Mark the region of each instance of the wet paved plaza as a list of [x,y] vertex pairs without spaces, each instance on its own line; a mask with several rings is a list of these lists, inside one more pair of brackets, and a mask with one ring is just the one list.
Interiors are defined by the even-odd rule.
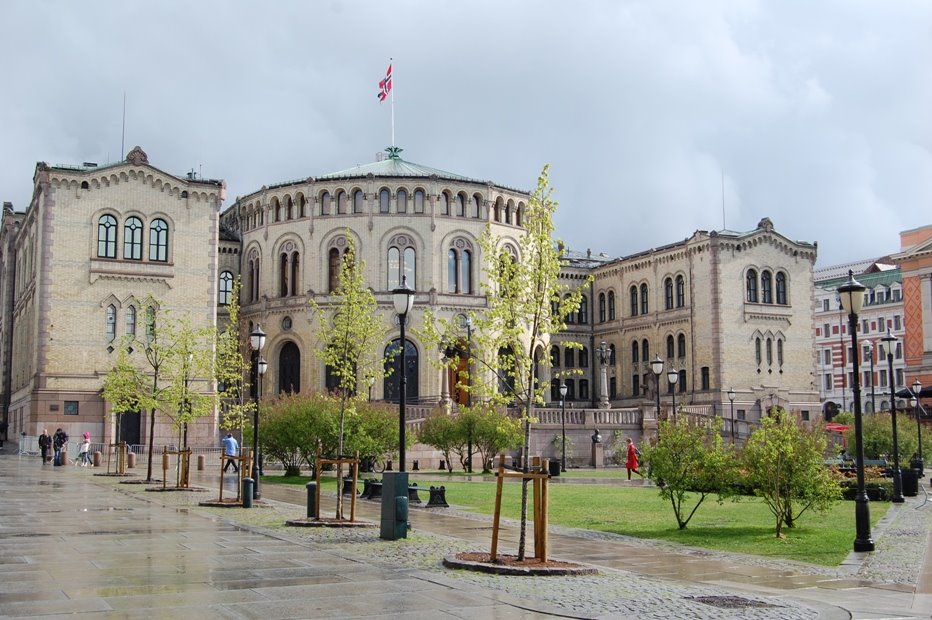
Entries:
[[[444,618],[640,617],[739,618],[929,618],[932,614],[928,555],[918,585],[882,584],[775,569],[734,560],[640,546],[617,540],[551,534],[551,556],[600,566],[606,575],[598,578],[534,578],[458,577],[438,566],[412,567],[392,556],[403,557],[408,543],[377,541],[377,529],[355,547],[322,543],[236,521],[236,514],[261,515],[264,508],[207,511],[179,501],[162,499],[166,494],[143,493],[79,468],[42,466],[37,459],[0,454],[0,617],[40,617],[66,614],[80,618],[329,618],[333,617]],[[479,520],[412,508],[412,529],[427,539],[432,536],[488,548],[490,525]],[[300,517],[305,503],[304,489],[265,484],[262,498]],[[706,592],[719,602],[752,599],[762,603],[758,608],[734,611],[695,601]],[[359,501],[359,518],[378,521],[378,503]],[[199,494],[206,500],[216,493],[216,479],[198,475],[195,483],[215,490]],[[501,538],[504,548],[514,547],[518,531],[509,525]],[[927,532],[915,542],[928,545]],[[631,604],[613,605],[612,598]]]

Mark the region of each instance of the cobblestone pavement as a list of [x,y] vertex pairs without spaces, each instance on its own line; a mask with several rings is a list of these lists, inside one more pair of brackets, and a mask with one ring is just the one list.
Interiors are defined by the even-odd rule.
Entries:
[[[932,508],[917,510],[918,501],[899,508],[875,534],[879,551],[865,559],[857,558],[836,570],[656,545],[589,531],[550,530],[553,556],[598,565],[600,575],[580,577],[504,577],[444,569],[439,562],[444,555],[489,545],[488,520],[471,515],[412,509],[412,531],[406,540],[389,542],[378,539],[378,528],[344,530],[285,527],[284,520],[304,517],[304,489],[264,485],[262,505],[251,509],[198,507],[197,502],[216,497],[217,487],[200,492],[150,492],[144,485],[124,484],[80,468],[42,466],[35,460],[0,455],[0,615],[37,617],[67,613],[80,617],[165,618],[196,614],[204,618],[315,618],[319,617],[490,618],[829,618],[930,617],[929,599],[915,596],[917,579],[921,581]],[[378,520],[378,504],[360,501],[359,518]],[[210,488],[211,478],[195,478],[201,488]],[[619,568],[632,563],[645,568],[635,572]],[[689,565],[691,578],[673,576]],[[882,576],[888,584],[864,581]],[[503,544],[513,535],[506,527]]]

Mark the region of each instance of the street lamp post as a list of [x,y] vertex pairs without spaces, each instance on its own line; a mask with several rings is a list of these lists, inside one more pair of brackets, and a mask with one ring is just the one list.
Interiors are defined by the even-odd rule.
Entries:
[[405,434],[406,420],[406,328],[407,316],[413,305],[415,291],[407,286],[406,277],[403,276],[401,286],[392,291],[394,309],[399,318],[400,330],[399,390],[399,472],[406,472],[405,458],[406,438]]
[[659,378],[663,371],[663,362],[658,354],[650,364],[653,373],[655,377],[656,407],[656,416],[659,424],[661,414],[660,403],[660,393],[659,388],[660,382]]
[[671,387],[672,401],[673,416],[674,426],[676,423],[677,416],[676,407],[676,386],[679,375],[675,367],[671,365],[667,374],[668,381]]
[[566,444],[565,421],[565,398],[568,391],[567,385],[562,380],[559,389],[561,397],[561,419],[562,439],[561,450],[562,448],[561,461],[561,471],[566,473],[566,450],[565,448]]
[[858,345],[857,330],[858,314],[863,304],[865,287],[856,281],[850,269],[847,282],[838,288],[843,310],[848,314],[852,356],[856,454],[857,492],[855,500],[856,536],[853,547],[856,552],[874,551],[874,543],[871,537],[868,498],[865,490],[864,471],[864,461],[860,383],[858,359],[860,353]]
[[[471,335],[472,319],[467,315],[462,322],[467,331],[467,376],[469,381],[472,382],[471,363]],[[473,467],[472,463],[473,453],[472,437],[473,439],[472,419],[471,417],[467,430],[467,452],[468,456],[467,463],[467,470],[469,474],[473,473]],[[467,390],[467,406],[471,406],[471,391]]]
[[896,343],[896,339],[893,335],[891,330],[888,329],[886,336],[881,339],[885,344],[887,354],[888,370],[890,377],[892,430],[893,438],[893,468],[892,472],[893,484],[893,495],[891,501],[894,503],[902,503],[905,501],[902,493],[902,480],[899,459],[898,437],[897,430],[896,391],[895,386],[893,364],[893,351]]
[[732,444],[735,445],[735,429],[734,406],[734,401],[736,397],[736,392],[732,387],[727,394],[730,401],[731,419],[731,434]]
[[250,341],[253,351],[253,375],[255,379],[254,392],[254,406],[253,451],[252,476],[254,480],[253,493],[253,499],[257,500],[261,498],[260,490],[261,460],[259,453],[259,404],[261,396],[261,378],[267,368],[267,362],[261,358],[261,351],[266,341],[266,335],[257,323],[255,328],[250,335]]
[[872,414],[876,413],[875,389],[874,372],[874,348],[873,341],[868,341],[867,345],[870,363],[870,378],[871,400],[871,412]]
[[920,468],[920,475],[922,475],[922,471],[924,471],[924,461],[922,449],[922,442],[921,405],[920,394],[922,387],[921,380],[917,379],[913,382],[912,387],[913,395],[916,401],[916,405],[915,409],[917,421],[918,453],[918,462],[922,464]]

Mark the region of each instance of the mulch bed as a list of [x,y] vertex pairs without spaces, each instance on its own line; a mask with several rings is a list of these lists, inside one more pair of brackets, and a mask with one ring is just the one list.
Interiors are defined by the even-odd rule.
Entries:
[[319,527],[342,528],[360,528],[375,527],[376,523],[370,521],[360,520],[351,521],[346,519],[338,519],[331,517],[323,517],[319,519],[295,519],[286,521],[285,525],[297,527]]
[[516,555],[498,554],[496,559],[493,563],[489,552],[461,552],[454,556],[444,557],[443,565],[449,568],[465,569],[494,574],[525,576],[553,576],[586,575],[598,574],[598,570],[593,567],[571,562],[560,561],[551,559],[543,562],[536,558],[526,558],[519,561]]
[[196,487],[160,487],[150,487],[144,490],[148,492],[204,492],[208,491],[208,489]]

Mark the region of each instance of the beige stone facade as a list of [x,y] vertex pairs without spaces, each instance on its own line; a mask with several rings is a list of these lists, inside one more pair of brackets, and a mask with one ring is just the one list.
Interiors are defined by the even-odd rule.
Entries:
[[[123,162],[109,165],[51,166],[41,162],[36,166],[33,197],[15,239],[15,271],[11,316],[4,316],[4,325],[11,321],[10,339],[8,420],[11,434],[39,435],[43,428],[62,428],[74,438],[88,430],[94,441],[112,441],[115,426],[100,393],[103,377],[116,360],[120,338],[132,330],[145,329],[139,306],[151,297],[175,315],[189,314],[195,326],[213,325],[216,320],[219,211],[224,192],[222,182],[177,178],[150,165],[145,153],[137,146]],[[133,436],[123,437],[132,444],[147,441],[148,425],[145,412],[140,416],[125,416],[124,430]],[[194,441],[215,441],[216,420],[207,418],[188,431]],[[156,425],[156,443],[171,443],[176,434],[166,423]],[[201,377],[195,389],[212,390],[211,382]],[[4,264],[4,276],[13,275]]]

